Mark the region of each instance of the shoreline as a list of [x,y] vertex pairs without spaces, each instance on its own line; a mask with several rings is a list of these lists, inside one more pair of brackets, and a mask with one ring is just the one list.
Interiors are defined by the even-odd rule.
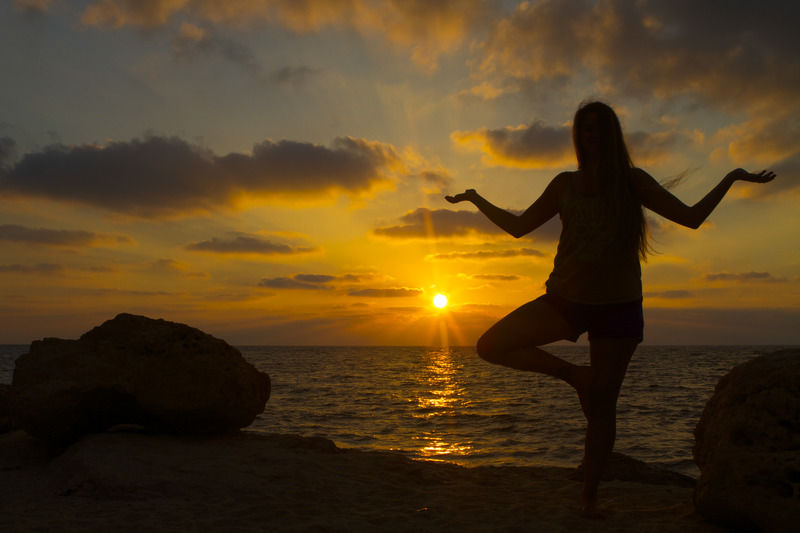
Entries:
[[575,480],[576,469],[558,467],[482,466],[466,467],[444,462],[412,459],[398,453],[340,448],[325,438],[243,431],[233,435],[198,437],[153,435],[128,430],[88,435],[51,460],[42,443],[19,431],[0,435],[0,471],[4,480],[0,489],[0,529],[6,531],[64,530],[77,531],[140,531],[147,528],[158,531],[490,531],[629,531],[720,532],[725,530],[705,522],[693,509],[693,488],[618,480],[604,482],[600,489],[601,505],[611,513],[606,520],[588,520],[577,515],[581,483]]

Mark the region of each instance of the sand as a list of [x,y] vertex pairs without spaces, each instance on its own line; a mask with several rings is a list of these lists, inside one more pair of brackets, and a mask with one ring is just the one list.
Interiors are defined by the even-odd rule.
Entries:
[[139,432],[119,431],[86,437],[52,459],[41,443],[18,431],[0,436],[0,531],[138,531],[462,531],[565,531],[707,532],[724,530],[706,523],[694,511],[691,488],[613,480],[602,485],[600,496],[610,514],[605,520],[589,520],[578,516],[577,505],[582,483],[569,478],[575,470],[555,467],[462,467],[452,464],[412,460],[399,454],[340,449],[326,439],[244,432],[237,435],[201,438],[148,435]]

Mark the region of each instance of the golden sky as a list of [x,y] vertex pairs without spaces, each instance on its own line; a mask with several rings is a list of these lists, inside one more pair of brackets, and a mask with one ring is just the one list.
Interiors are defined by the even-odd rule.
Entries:
[[[0,89],[0,343],[26,343],[45,336],[74,337],[122,311],[188,323],[235,344],[471,344],[494,320],[540,294],[551,267],[560,225],[557,218],[521,240],[505,235],[468,204],[448,205],[442,196],[473,187],[495,204],[515,211],[529,207],[556,173],[575,168],[569,124],[580,101],[599,98],[619,113],[634,162],[663,181],[687,173],[674,193],[688,203],[696,202],[732,168],[773,169],[779,178],[764,187],[737,184],[707,223],[694,232],[649,214],[656,253],[644,266],[646,342],[657,344],[800,344],[800,220],[796,206],[800,187],[800,39],[794,25],[800,18],[800,3],[777,1],[748,2],[580,0],[553,1],[411,0],[13,0],[0,5],[0,65],[5,79]],[[447,294],[450,304],[440,311],[431,302],[437,292]]]

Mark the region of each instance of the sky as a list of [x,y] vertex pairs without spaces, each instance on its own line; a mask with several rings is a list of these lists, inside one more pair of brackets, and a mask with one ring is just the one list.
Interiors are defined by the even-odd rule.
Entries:
[[[662,181],[685,176],[672,192],[692,205],[733,168],[773,169],[779,177],[767,185],[736,184],[702,228],[690,231],[647,212],[656,251],[643,266],[646,344],[800,344],[800,216],[800,38],[794,26],[800,18],[800,3],[785,1],[540,0],[531,2],[470,0],[8,0],[0,5],[0,274],[0,342],[25,344],[43,337],[74,338],[122,311],[187,323],[234,344],[468,345],[501,316],[543,293],[561,226],[557,217],[520,240],[503,233],[468,204],[449,205],[442,197],[472,188],[497,205],[517,212],[528,207],[557,173],[577,167],[569,131],[579,103],[599,98],[618,112],[634,163]],[[444,310],[431,305],[437,292],[450,298]]]

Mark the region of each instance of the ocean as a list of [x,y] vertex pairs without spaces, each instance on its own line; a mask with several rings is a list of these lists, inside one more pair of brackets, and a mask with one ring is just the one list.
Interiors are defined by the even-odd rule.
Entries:
[[[341,447],[393,451],[418,459],[455,462],[462,465],[577,466],[582,459],[585,424],[576,396],[570,387],[548,376],[519,372],[489,364],[478,358],[473,347],[428,348],[420,347],[319,347],[239,346],[245,358],[272,378],[272,394],[267,406],[248,429],[273,433],[288,433],[329,438]],[[693,430],[718,380],[734,366],[752,358],[781,348],[777,346],[643,346],[634,354],[619,398],[616,451],[696,477],[698,471],[692,460]],[[11,383],[15,360],[28,346],[0,346],[0,383]],[[588,364],[587,345],[552,345],[551,352],[574,363]]]

